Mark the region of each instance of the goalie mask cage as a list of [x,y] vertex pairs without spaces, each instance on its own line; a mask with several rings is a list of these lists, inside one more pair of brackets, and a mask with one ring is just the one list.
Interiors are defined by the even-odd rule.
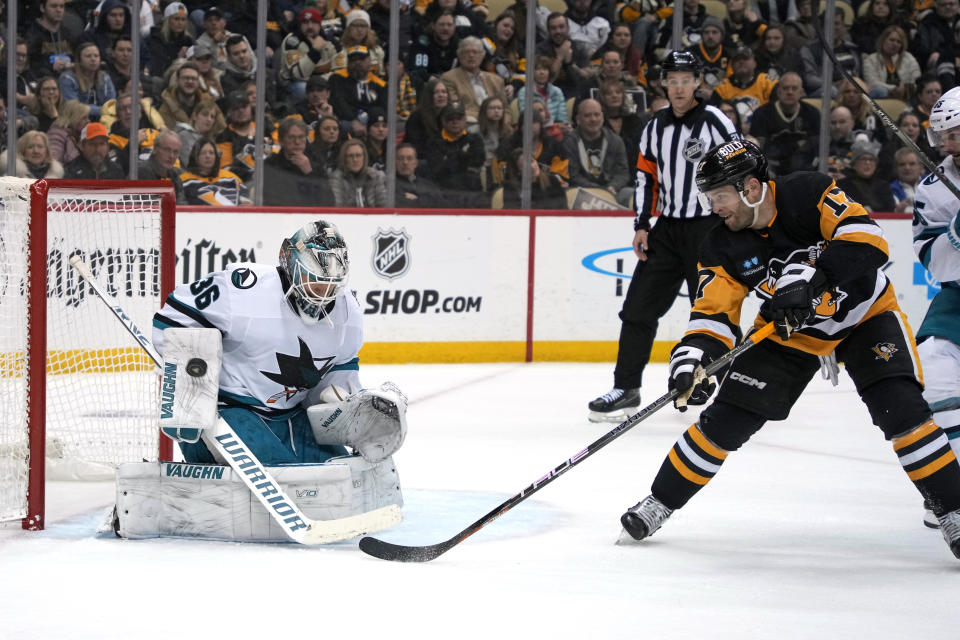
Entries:
[[119,462],[171,459],[171,442],[158,434],[159,377],[152,362],[69,264],[69,258],[79,254],[139,327],[151,327],[152,317],[174,286],[174,234],[175,194],[170,183],[138,181],[99,181],[35,180],[0,177],[0,522],[21,520],[24,529],[44,528],[45,479],[108,479]]

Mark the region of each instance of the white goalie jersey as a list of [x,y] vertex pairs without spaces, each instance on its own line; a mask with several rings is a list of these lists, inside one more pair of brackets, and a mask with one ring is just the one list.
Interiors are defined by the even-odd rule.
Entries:
[[163,353],[163,330],[172,327],[204,327],[218,329],[222,335],[223,358],[219,382],[219,401],[224,406],[243,406],[260,411],[279,411],[291,409],[304,402],[311,390],[321,390],[334,384],[350,391],[359,390],[358,353],[363,341],[363,313],[354,296],[347,289],[340,293],[327,318],[308,326],[285,299],[280,273],[275,266],[241,262],[190,284],[180,285],[169,295],[162,308],[154,317],[153,343]]
[[[934,174],[925,177],[916,189],[913,225],[914,250],[923,266],[928,270],[934,279],[941,282],[941,291],[932,302],[917,337],[937,336],[949,339],[956,344],[960,344],[960,263],[960,220],[958,216],[960,202],[945,184]],[[947,157],[940,165],[948,179],[960,186],[960,173],[952,157]]]

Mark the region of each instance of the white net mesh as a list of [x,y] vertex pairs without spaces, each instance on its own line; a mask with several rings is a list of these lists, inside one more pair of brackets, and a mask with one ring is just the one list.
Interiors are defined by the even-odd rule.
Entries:
[[[26,365],[29,321],[27,299],[28,292],[25,286],[30,247],[28,226],[29,194],[25,186],[29,181],[0,178],[0,521],[23,517],[26,510],[26,499],[29,444],[27,426],[28,415]],[[16,189],[7,188],[12,181],[18,183],[24,188]]]
[[27,288],[14,283],[37,284],[31,279],[26,256],[26,227],[29,216],[29,181],[10,182],[0,181],[4,249],[0,249],[0,269],[7,284],[0,292],[0,339],[2,343],[0,371],[4,394],[0,414],[0,518],[22,518],[16,506],[27,468],[24,455],[28,408],[24,394],[30,384],[46,384],[47,477],[88,479],[111,476],[118,462],[156,459],[158,446],[157,421],[158,378],[153,365],[118,321],[69,265],[69,258],[80,254],[99,280],[141,330],[148,332],[155,312],[161,307],[160,262],[161,196],[137,192],[134,185],[125,193],[51,189],[47,198],[46,287],[47,321],[46,376],[24,375],[28,315]]

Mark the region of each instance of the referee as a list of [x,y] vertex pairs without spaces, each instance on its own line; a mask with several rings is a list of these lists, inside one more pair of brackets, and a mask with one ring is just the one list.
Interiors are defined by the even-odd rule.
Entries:
[[[720,110],[697,99],[696,92],[702,80],[701,62],[689,52],[672,51],[662,63],[662,76],[670,106],[657,112],[644,128],[639,144],[633,248],[639,259],[627,292],[620,316],[622,323],[613,389],[589,403],[591,421],[622,421],[632,409],[639,407],[643,371],[649,359],[659,320],[671,307],[685,279],[692,304],[697,290],[698,250],[702,240],[717,220],[699,204],[695,182],[696,165],[707,150],[723,142],[741,138],[733,124]],[[660,211],[659,219],[652,229],[650,221],[654,211]]]

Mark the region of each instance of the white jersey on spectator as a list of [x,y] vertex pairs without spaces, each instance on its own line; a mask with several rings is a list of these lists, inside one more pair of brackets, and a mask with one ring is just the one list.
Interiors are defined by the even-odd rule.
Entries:
[[310,389],[320,390],[332,384],[351,390],[359,389],[358,362],[357,355],[363,341],[363,314],[355,297],[346,289],[339,294],[329,315],[314,325],[307,325],[285,299],[281,275],[275,266],[241,262],[190,284],[179,285],[168,297],[162,309],[154,317],[153,343],[163,353],[163,330],[170,327],[203,327],[219,329],[223,340],[223,359],[220,380],[220,405],[243,406],[263,412],[279,411],[294,408],[306,399]]

